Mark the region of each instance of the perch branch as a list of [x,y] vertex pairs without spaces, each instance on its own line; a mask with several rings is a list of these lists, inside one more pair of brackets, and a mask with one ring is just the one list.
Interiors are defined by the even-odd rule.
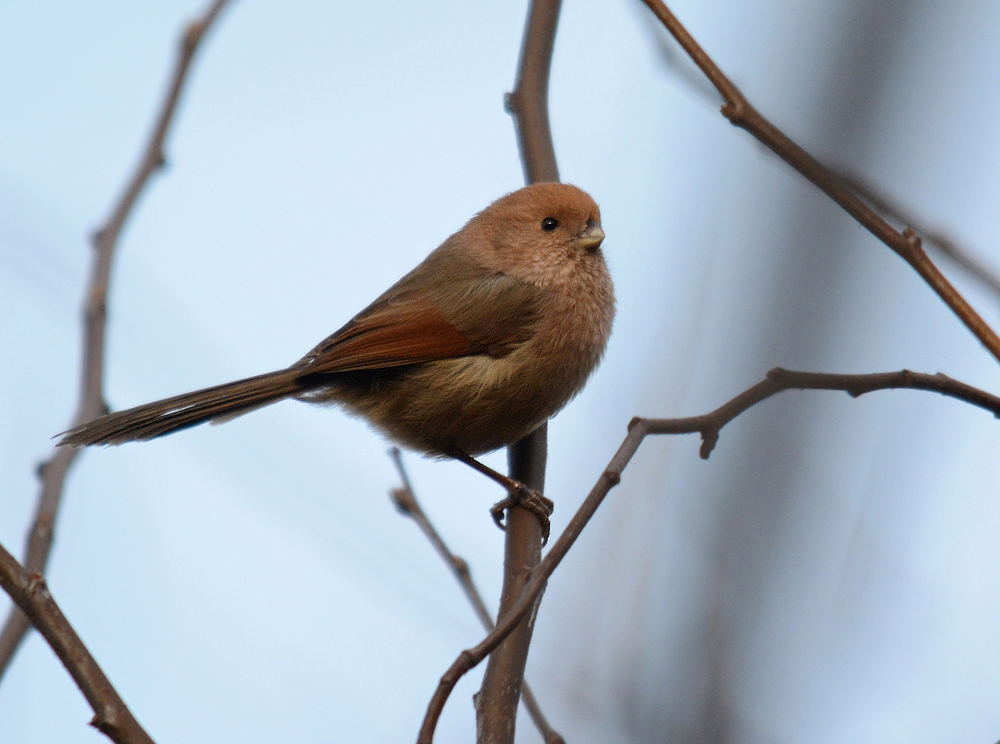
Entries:
[[[514,90],[505,97],[506,107],[514,119],[523,169],[527,183],[559,180],[548,114],[547,96],[550,70],[561,0],[530,0]],[[492,653],[479,691],[474,698],[477,722],[477,743],[482,744],[513,744],[518,703],[533,630],[533,614]],[[535,514],[520,506],[512,506],[506,513],[504,575],[498,616],[502,617],[523,590],[526,580],[541,558],[542,529]],[[510,476],[539,493],[543,492],[547,454],[547,423],[507,449]]]
[[[451,552],[423,510],[416,496],[402,461],[400,450],[394,446],[390,452],[402,482],[402,488],[393,489],[390,495],[397,509],[414,521],[452,572],[468,599],[481,623],[488,633],[495,627],[493,621],[472,578],[468,563],[462,558]],[[529,686],[525,680],[521,690],[521,699],[546,744],[564,744],[564,738],[550,726]]]
[[561,0],[532,0],[528,13],[514,90],[505,97],[506,110],[513,116],[526,183],[559,181],[559,177],[548,113],[548,94],[549,76],[561,4]]

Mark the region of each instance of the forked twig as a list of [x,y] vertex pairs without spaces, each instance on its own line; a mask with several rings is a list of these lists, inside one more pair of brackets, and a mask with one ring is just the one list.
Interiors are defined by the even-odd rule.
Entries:
[[551,576],[612,488],[620,482],[622,473],[646,436],[660,434],[700,433],[702,437],[701,456],[707,458],[716,444],[721,429],[744,411],[780,392],[791,389],[842,390],[854,397],[879,390],[894,389],[912,389],[934,392],[978,406],[1000,417],[1000,397],[940,374],[930,375],[903,370],[898,372],[854,375],[799,372],[775,368],[763,380],[708,414],[692,417],[668,419],[635,418],[630,422],[627,436],[570,522],[534,571],[522,595],[509,611],[502,616],[495,629],[473,648],[464,650],[442,677],[428,707],[417,744],[431,744],[439,717],[452,690],[462,676],[481,662],[518,624],[531,610]]

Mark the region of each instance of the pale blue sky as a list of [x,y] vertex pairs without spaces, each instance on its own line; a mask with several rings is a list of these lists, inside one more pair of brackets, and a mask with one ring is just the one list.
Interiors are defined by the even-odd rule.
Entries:
[[[650,442],[549,587],[528,669],[553,724],[573,743],[681,740],[695,730],[710,687],[705,659],[722,652],[734,742],[980,742],[1000,739],[1000,511],[996,423],[989,415],[937,397],[903,391],[855,401],[836,393],[789,394],[734,424],[706,464],[693,438]],[[355,313],[490,200],[523,184],[512,125],[501,100],[513,82],[525,9],[522,3],[266,3],[236,0],[202,50],[167,149],[170,165],[145,194],[122,237],[110,297],[107,397],[116,409],[287,365]],[[151,443],[85,453],[70,477],[50,572],[54,596],[157,742],[410,741],[440,673],[482,633],[451,578],[414,526],[393,511],[386,494],[397,482],[383,439],[340,413],[287,402],[220,427],[203,427]],[[620,312],[606,360],[586,391],[552,422],[548,487],[560,531],[614,450],[633,414],[689,415],[713,408],[778,365],[835,371],[937,370],[998,391],[997,367],[903,263],[716,112],[716,105],[663,66],[640,3],[565,0],[550,93],[561,177],[589,190],[601,204]],[[89,263],[86,235],[103,220],[137,158],[165,84],[180,27],[201,2],[4,3],[0,31],[0,375],[0,542],[19,554],[36,492],[33,468],[71,418],[77,389],[81,297]],[[994,223],[1000,193],[997,4],[684,1],[673,8],[764,112],[815,153],[861,170],[1000,265]],[[0,687],[0,743],[96,742],[85,701],[39,637],[31,636]],[[463,466],[408,457],[411,477],[442,534],[470,563],[492,607],[498,594],[502,541],[486,510],[501,494]],[[439,742],[472,740],[475,674],[457,689],[441,723]],[[957,283],[995,324],[998,302],[958,276]],[[699,646],[698,631],[715,621],[720,633]],[[519,740],[539,741],[523,718]]]

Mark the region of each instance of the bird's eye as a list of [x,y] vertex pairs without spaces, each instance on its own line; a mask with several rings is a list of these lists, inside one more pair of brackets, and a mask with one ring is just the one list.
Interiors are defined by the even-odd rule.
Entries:
[[552,217],[547,217],[542,220],[541,225],[542,229],[549,232],[554,231],[559,225],[558,220]]

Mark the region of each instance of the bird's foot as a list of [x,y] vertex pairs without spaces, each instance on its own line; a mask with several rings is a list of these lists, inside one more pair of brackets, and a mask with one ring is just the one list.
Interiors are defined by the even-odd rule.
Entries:
[[538,517],[542,530],[542,545],[547,544],[551,527],[549,518],[554,511],[554,502],[538,492],[522,484],[515,482],[515,486],[509,491],[507,497],[497,503],[491,508],[490,512],[497,526],[502,530],[506,529],[505,518],[506,510],[513,506],[520,506],[532,512]]

